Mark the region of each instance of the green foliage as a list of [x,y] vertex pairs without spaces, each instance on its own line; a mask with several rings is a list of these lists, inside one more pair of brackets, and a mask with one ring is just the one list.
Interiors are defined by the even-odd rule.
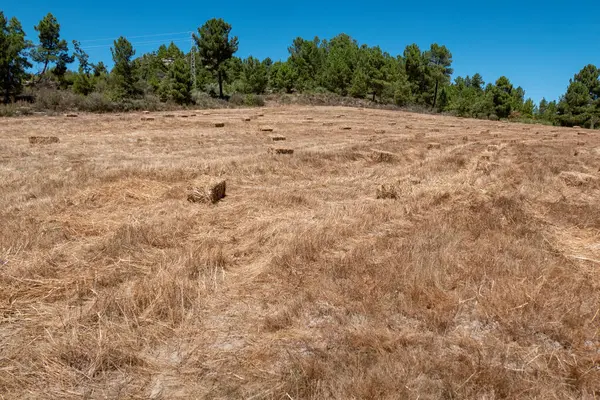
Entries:
[[162,82],[159,92],[160,99],[163,101],[171,101],[180,104],[187,104],[191,103],[191,93],[192,87],[189,67],[183,58],[177,58],[170,66],[167,76]]
[[40,74],[41,77],[45,74],[49,65],[55,64],[55,74],[61,78],[66,71],[66,66],[74,61],[74,58],[68,54],[68,47],[67,43],[64,39],[60,39],[60,25],[55,17],[49,12],[39,23],[34,29],[38,32],[39,44],[35,47],[31,53],[31,57],[33,61],[43,64],[43,68]]
[[558,117],[559,122],[565,126],[572,126],[576,125],[588,127],[594,129],[600,121],[600,69],[592,64],[586,66],[578,73],[574,77],[570,82],[569,86],[566,93],[560,101],[557,107]]
[[261,94],[265,92],[269,81],[267,63],[261,62],[257,59],[249,55],[249,57],[241,62],[241,73],[239,74],[241,83],[241,89],[242,93],[251,94]]
[[105,65],[101,60],[98,64],[92,64],[93,74],[96,77],[100,77],[108,74],[108,70]]
[[329,43],[325,42],[324,45],[327,56],[325,63],[323,72],[324,86],[331,91],[346,97],[352,82],[355,68],[357,63],[359,50],[357,42],[349,36],[345,34],[341,34],[332,39]]
[[14,17],[7,21],[2,11],[0,11],[0,86],[4,103],[8,103],[11,97],[21,92],[22,82],[26,75],[26,68],[31,66],[26,57],[26,51],[30,47],[30,43],[25,40],[25,34],[19,21]]
[[231,25],[220,19],[211,19],[198,29],[198,35],[194,34],[193,37],[198,47],[201,64],[208,70],[216,75],[219,85],[219,96],[223,99],[223,82],[225,70],[225,62],[232,58],[233,54],[238,50],[238,38],[234,37],[230,38],[229,35],[231,31]]
[[[227,106],[226,102],[210,98],[223,95],[224,84],[228,93],[232,93],[230,104],[253,106],[265,104],[260,94],[271,91],[290,93],[294,92],[321,93],[327,96],[347,96],[403,106],[414,105],[463,116],[493,119],[506,118],[584,126],[594,128],[600,124],[600,70],[594,65],[587,65],[572,78],[566,92],[559,102],[542,99],[538,108],[532,99],[525,99],[524,88],[516,87],[504,76],[488,86],[478,72],[471,77],[458,77],[451,83],[453,55],[447,47],[434,43],[424,52],[415,43],[407,46],[402,55],[392,56],[377,46],[360,45],[348,35],[341,34],[329,40],[295,38],[288,49],[290,57],[285,61],[259,60],[251,56],[243,60],[234,56],[238,48],[238,38],[230,36],[232,26],[221,19],[210,19],[193,35],[198,51],[186,54],[173,43],[162,45],[156,50],[136,58],[133,46],[123,37],[118,38],[111,49],[114,65],[110,75],[102,62],[93,65],[78,41],[73,41],[74,54],[70,55],[66,41],[60,38],[60,26],[53,14],[48,14],[35,27],[40,41],[31,52],[30,59],[43,65],[40,75],[55,79],[62,89],[72,88],[70,95],[45,93],[41,103],[49,107],[67,107],[74,106],[101,110],[134,109],[143,105],[148,108],[159,100],[181,104],[195,103],[208,106]],[[31,65],[26,57],[30,46],[18,21],[14,17],[9,23],[0,11],[0,87],[5,103],[19,93]],[[197,66],[195,78],[191,76],[190,62],[193,55]],[[67,66],[77,58],[79,66],[77,71],[69,71]],[[81,101],[87,96],[92,100],[91,104]],[[135,99],[143,94],[149,101]],[[194,79],[198,84],[192,88]]]
[[492,89],[493,102],[495,110],[496,115],[501,118],[507,118],[511,113],[514,109],[514,96],[513,91],[514,89],[508,78],[502,76],[497,80],[495,85]]
[[269,79],[270,86],[277,91],[282,91],[286,93],[291,93],[295,86],[296,78],[296,74],[293,68],[287,63],[277,62],[273,64],[270,70]]
[[534,101],[530,98],[528,98],[523,104],[521,111],[522,114],[527,117],[532,117],[535,113],[535,109],[536,107]]
[[296,78],[296,89],[306,91],[314,89],[320,83],[325,59],[325,50],[321,45],[320,39],[316,37],[311,41],[297,37],[293,42],[292,46],[288,48],[290,55],[288,62],[290,66],[294,71]]
[[432,108],[436,106],[439,85],[446,85],[450,82],[450,78],[453,72],[451,67],[452,61],[452,55],[448,49],[444,46],[440,46],[436,43],[431,45],[429,52],[424,53],[424,57],[428,63],[426,67],[427,74],[435,83],[434,94],[433,92]]
[[135,86],[136,76],[135,78],[136,69],[132,59],[135,54],[133,47],[129,41],[123,37],[119,37],[114,43],[114,47],[111,48],[112,57],[114,62],[114,66],[111,72],[111,80],[113,92],[113,97],[118,100],[135,97],[139,92]]

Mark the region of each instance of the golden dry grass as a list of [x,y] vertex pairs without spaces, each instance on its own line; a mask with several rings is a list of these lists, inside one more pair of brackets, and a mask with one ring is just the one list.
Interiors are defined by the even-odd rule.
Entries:
[[[260,119],[244,120],[250,110],[221,110],[173,120],[158,112],[141,122],[142,114],[0,119],[0,398],[99,398],[408,399],[468,398],[571,399],[600,397],[600,180],[600,141],[595,135],[577,136],[577,130],[347,108],[267,107]],[[188,203],[185,192],[191,181],[203,176],[227,180],[227,196],[215,205]],[[266,124],[285,135],[294,155],[268,155],[269,140],[259,129]],[[28,136],[42,133],[61,139],[50,146],[30,146]],[[395,191],[396,198],[376,199],[382,185]],[[393,155],[382,160],[373,156],[373,148]]]

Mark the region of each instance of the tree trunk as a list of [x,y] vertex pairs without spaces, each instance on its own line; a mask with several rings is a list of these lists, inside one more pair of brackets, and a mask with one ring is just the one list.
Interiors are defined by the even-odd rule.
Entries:
[[438,81],[436,80],[435,90],[434,94],[434,98],[433,102],[432,109],[435,109],[436,104],[437,100],[438,90]]
[[375,102],[376,93],[374,89],[373,94],[372,101]]
[[44,64],[43,70],[41,72],[39,76],[39,78],[38,82],[41,82],[42,79],[47,69],[47,68],[49,61],[50,60],[46,60]]
[[222,74],[220,70],[218,70],[218,75],[219,91],[219,95],[221,99],[223,99],[222,76]]

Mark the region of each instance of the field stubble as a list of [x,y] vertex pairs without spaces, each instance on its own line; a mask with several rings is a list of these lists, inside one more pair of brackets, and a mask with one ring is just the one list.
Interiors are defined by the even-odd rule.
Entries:
[[[254,398],[258,399],[383,398],[594,398],[600,394],[600,207],[600,142],[594,134],[578,135],[579,130],[338,107],[274,107],[261,110],[218,110],[180,118],[138,114],[0,119],[0,398]],[[187,202],[186,191],[191,181],[206,176],[227,181],[226,197],[215,204]],[[269,151],[273,135],[260,130],[269,125],[295,153],[284,155]],[[43,145],[28,138],[42,134],[60,139]],[[382,187],[392,195],[378,199]]]

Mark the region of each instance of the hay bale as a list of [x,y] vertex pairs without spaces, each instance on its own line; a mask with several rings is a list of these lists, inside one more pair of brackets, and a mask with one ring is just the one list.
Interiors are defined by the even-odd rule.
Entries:
[[262,132],[273,132],[274,130],[273,128],[269,127],[261,127],[260,130]]
[[223,122],[218,122],[220,123],[215,123],[215,127],[220,128],[225,127],[225,123]]
[[165,114],[164,117],[167,118],[175,118],[175,115],[173,114]]
[[189,116],[185,114],[179,116],[182,118],[188,118]]
[[579,131],[578,133],[577,131],[577,135],[587,135],[587,132],[583,131]]
[[269,154],[278,155],[290,155],[294,153],[294,151],[293,149],[285,148],[276,148],[272,147],[268,149]]
[[431,130],[433,131],[431,132],[439,133],[440,131],[440,129],[436,128],[435,128]]
[[311,121],[315,118],[310,117],[306,117],[306,120]]
[[143,111],[142,113],[146,115],[150,113],[149,111]]
[[392,126],[396,126],[397,124],[397,122],[390,122],[389,125]]
[[323,122],[322,125],[325,126],[332,126],[335,125],[331,122]]
[[399,196],[396,186],[391,184],[381,184],[376,190],[376,198],[379,199],[397,199]]
[[78,115],[74,113],[69,113],[65,115],[68,118],[74,118],[78,117]]
[[269,138],[273,141],[285,141],[286,139],[286,137],[281,135],[273,135]]
[[42,144],[42,145],[58,143],[60,141],[58,137],[50,136],[31,136],[33,137],[29,137],[29,143],[32,144]]
[[581,186],[586,185],[592,182],[597,180],[597,177],[593,175],[585,173],[573,171],[563,171],[559,174],[559,178],[563,180],[568,186]]
[[427,144],[427,149],[431,150],[432,149],[439,149],[441,148],[441,144],[439,143],[432,142]]
[[144,121],[153,121],[156,119],[153,117],[142,117],[141,120]]
[[210,203],[214,204],[226,196],[226,180],[220,180],[207,178],[203,180],[198,180],[188,187],[187,198],[188,202],[201,203]]
[[393,153],[386,151],[374,149],[372,149],[372,151],[371,158],[376,162],[392,162],[396,160],[396,155]]
[[256,115],[259,117],[264,117],[264,114],[261,113],[261,114]]
[[406,125],[405,128],[406,129],[412,130],[414,128],[410,125]]
[[250,122],[251,120],[251,118],[247,117],[242,119],[244,120],[242,121],[246,122]]
[[344,126],[340,128],[342,129],[340,130],[350,130],[353,128],[348,126]]
[[382,129],[378,129],[380,130],[375,130],[374,133],[379,134],[384,134],[386,131]]

